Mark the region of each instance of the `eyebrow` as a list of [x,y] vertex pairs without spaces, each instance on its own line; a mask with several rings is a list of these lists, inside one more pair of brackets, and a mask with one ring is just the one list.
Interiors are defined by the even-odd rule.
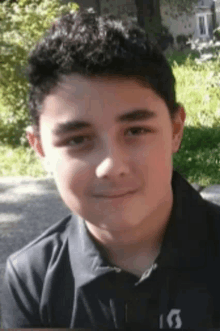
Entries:
[[[143,121],[148,120],[157,116],[156,113],[150,110],[146,109],[142,109],[140,110],[134,110],[123,114],[116,117],[116,123],[122,123],[127,122],[127,123],[139,121]],[[72,121],[67,121],[63,123],[59,123],[52,131],[52,132],[55,136],[62,135],[69,132],[79,131],[84,129],[87,128],[91,128],[92,126],[93,125],[89,122],[80,120],[76,120]]]

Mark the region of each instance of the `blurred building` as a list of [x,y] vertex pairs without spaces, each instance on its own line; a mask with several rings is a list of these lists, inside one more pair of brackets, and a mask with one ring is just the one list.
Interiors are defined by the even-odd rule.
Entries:
[[[181,15],[173,8],[168,7],[170,6],[161,5],[161,12],[162,22],[169,30],[175,40],[178,35],[190,36],[192,39],[209,40],[213,37],[213,29],[220,26],[220,0],[198,0],[198,3],[190,15],[185,13]],[[74,2],[78,3],[80,7],[85,8],[92,7],[102,14],[108,13],[119,14],[123,17],[127,15],[133,18],[134,21],[137,21],[137,10],[134,0],[61,0],[62,3]]]

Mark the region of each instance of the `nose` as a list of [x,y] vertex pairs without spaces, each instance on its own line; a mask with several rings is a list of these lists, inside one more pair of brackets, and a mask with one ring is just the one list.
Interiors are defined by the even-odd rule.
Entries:
[[119,177],[129,174],[128,166],[122,162],[114,160],[111,158],[107,158],[97,167],[96,171],[96,175],[98,178],[107,177]]
[[127,156],[123,150],[114,146],[109,146],[108,149],[107,155],[96,168],[96,176],[99,178],[108,178],[122,176],[129,174],[128,156]]

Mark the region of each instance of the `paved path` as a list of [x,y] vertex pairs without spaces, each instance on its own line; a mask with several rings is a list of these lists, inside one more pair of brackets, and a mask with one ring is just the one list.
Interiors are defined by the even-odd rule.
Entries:
[[[12,253],[21,248],[39,235],[50,226],[69,214],[70,210],[65,206],[60,197],[54,182],[53,178],[35,179],[28,177],[0,177],[0,262],[0,296],[1,298],[2,283],[5,267],[6,258]],[[208,199],[220,205],[220,185],[211,186],[204,189],[195,184],[194,186],[201,194],[206,199]],[[1,314],[0,316],[0,323],[1,321]]]

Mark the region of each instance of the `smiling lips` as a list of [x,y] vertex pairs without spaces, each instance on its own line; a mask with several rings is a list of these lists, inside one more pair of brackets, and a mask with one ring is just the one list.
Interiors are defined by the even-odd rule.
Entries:
[[130,191],[128,192],[123,193],[119,194],[117,191],[117,194],[113,195],[100,195],[96,197],[106,198],[110,199],[123,197],[131,194],[135,192],[133,190],[132,192]]

